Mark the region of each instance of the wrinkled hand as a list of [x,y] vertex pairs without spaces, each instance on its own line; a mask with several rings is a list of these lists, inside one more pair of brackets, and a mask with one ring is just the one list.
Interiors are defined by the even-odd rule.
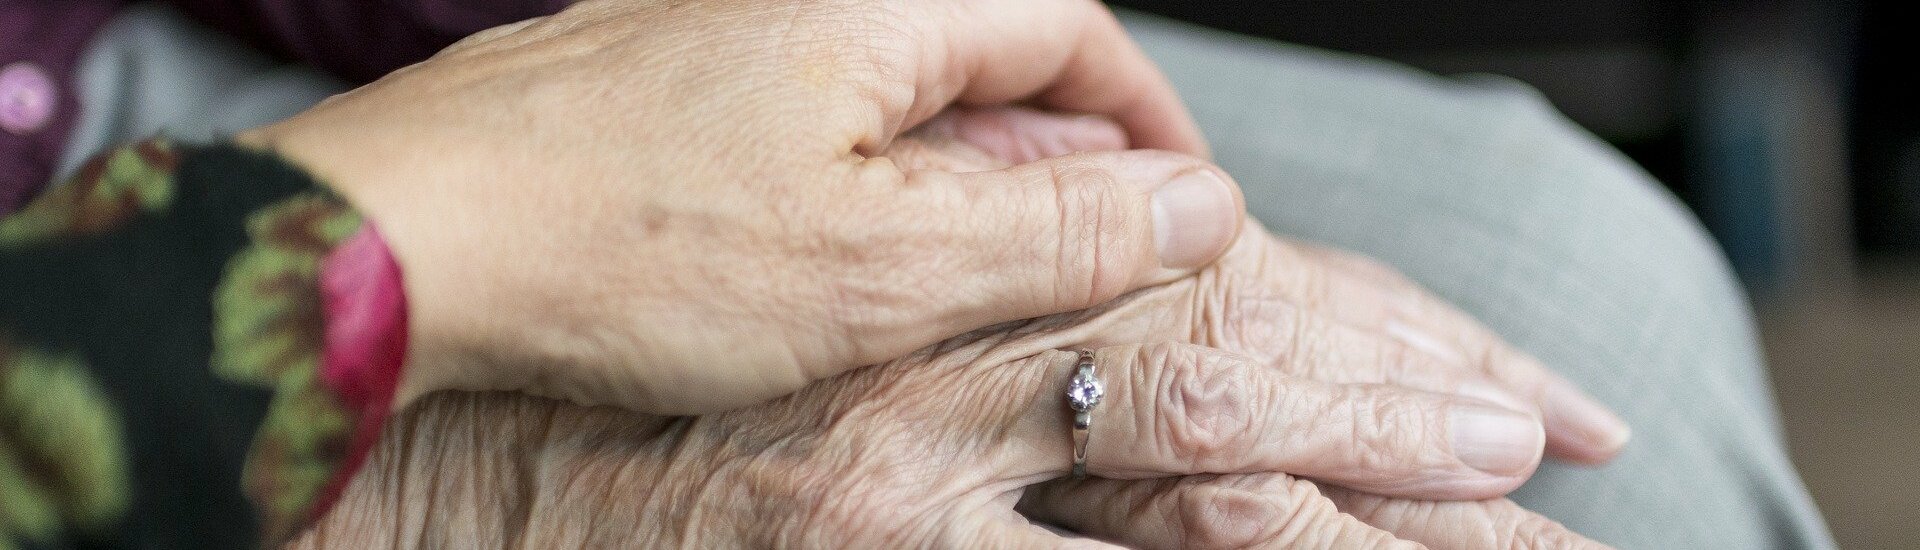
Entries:
[[[1108,398],[1094,410],[1089,473],[1103,478],[1026,487],[1066,473],[1071,455],[1063,393],[1076,355],[1055,350],[1005,364],[982,360],[1006,349],[1006,339],[958,339],[899,361],[818,382],[789,397],[747,409],[696,417],[647,417],[502,394],[442,394],[395,429],[311,540],[340,546],[377,547],[413,540],[467,547],[502,547],[526,543],[567,547],[827,547],[1105,547],[1091,540],[1063,537],[1031,524],[1015,510],[1113,543],[1143,547],[1414,547],[1361,520],[1407,524],[1407,533],[1448,534],[1455,538],[1420,540],[1435,546],[1492,533],[1518,540],[1590,544],[1557,525],[1503,503],[1424,504],[1417,507],[1375,506],[1367,517],[1347,515],[1310,482],[1272,472],[1334,467],[1350,472],[1379,467],[1381,481],[1428,469],[1459,477],[1482,476],[1450,456],[1450,417],[1459,411],[1492,408],[1475,400],[1378,385],[1329,384],[1284,375],[1228,353],[1182,343],[1106,347],[1095,352]],[[1435,519],[1484,522],[1487,529],[1421,523]],[[1151,478],[1203,472],[1240,473],[1162,481]]]
[[[979,326],[1092,306],[1136,288],[1183,277],[1221,254],[1238,230],[1242,211],[1237,187],[1206,161],[1199,134],[1165,81],[1101,5],[1090,0],[899,0],[642,2],[586,1],[555,15],[478,33],[427,60],[275,125],[242,134],[241,141],[276,150],[322,177],[378,224],[404,270],[410,317],[409,363],[399,402],[438,388],[511,389],[656,413],[690,414],[757,403],[854,367],[884,361]],[[979,173],[905,168],[883,153],[896,136],[952,104],[1019,101],[1114,117],[1134,144],[1169,151],[1110,152]]]
[[[1073,315],[1057,316],[1039,321],[1018,337],[1033,341],[1026,350],[1163,341],[1187,342],[1232,351],[1289,374],[1327,382],[1389,384],[1428,391],[1468,396],[1539,416],[1546,427],[1545,454],[1589,465],[1609,461],[1629,439],[1629,429],[1617,416],[1530,356],[1512,347],[1476,320],[1434,296],[1389,267],[1360,255],[1281,239],[1249,221],[1230,250],[1217,263],[1196,275]],[[952,111],[894,146],[888,154],[906,161],[955,171],[992,169],[1034,158],[1123,143],[1117,128],[1086,119],[1064,119],[1022,109]],[[1504,493],[1513,486],[1474,488],[1435,486],[1429,498],[1476,498]],[[1508,479],[1516,487],[1524,476]]]
[[[699,419],[640,417],[508,395],[442,395],[395,421],[374,458],[333,514],[305,542],[381,547],[401,540],[480,547],[533,540],[556,545],[692,542],[687,536],[763,537],[749,542],[849,543],[847,529],[896,537],[888,543],[1058,545],[1006,515],[1006,502],[1018,498],[1021,513],[1137,547],[1319,546],[1350,547],[1392,541],[1385,532],[1435,548],[1552,548],[1596,545],[1508,501],[1434,502],[1391,498],[1273,473],[1282,470],[1389,493],[1474,498],[1502,493],[1519,479],[1476,471],[1459,460],[1453,410],[1501,414],[1486,401],[1530,411],[1536,399],[1509,401],[1502,388],[1545,388],[1561,382],[1412,285],[1370,264],[1248,231],[1234,253],[1196,278],[1130,295],[1106,309],[997,328],[956,339],[893,366],[864,370],[762,408]],[[946,115],[888,153],[908,162],[957,170],[1123,144],[1117,132],[1087,121],[1003,110]],[[1129,355],[1131,368],[1103,365],[1111,394],[1096,423],[1092,465],[1096,474],[1132,478],[1183,470],[1256,472],[1160,479],[1053,481],[1020,492],[1021,486],[1058,473],[1066,464],[1065,412],[1059,406],[1065,360],[1057,352],[989,368],[995,356],[1025,357],[1053,346],[1108,339],[1104,331],[1184,341],[1212,341],[1269,357],[1254,361],[1216,351],[1163,344]],[[1368,383],[1420,379],[1440,390],[1483,378],[1495,389],[1464,398]],[[973,414],[1023,399],[1038,402],[1012,428],[979,422]],[[1367,274],[1366,284],[1292,283],[1279,276],[1300,273],[1328,277],[1346,268]],[[1409,345],[1386,329],[1396,322],[1440,332]],[[1302,323],[1340,326],[1267,341],[1280,327]],[[904,526],[934,516],[949,524],[931,535]],[[711,531],[741,525],[765,527],[786,535]],[[730,504],[714,508],[661,505],[661,500]],[[664,479],[708,476],[694,489]],[[1515,446],[1537,461],[1538,439]],[[736,466],[753,474],[744,479],[716,472]],[[1409,299],[1414,307],[1394,311],[1381,305]],[[752,509],[753,521],[729,513]]]

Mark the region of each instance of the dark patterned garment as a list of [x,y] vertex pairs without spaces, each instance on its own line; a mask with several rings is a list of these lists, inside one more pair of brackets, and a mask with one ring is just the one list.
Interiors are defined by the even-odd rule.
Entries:
[[[289,537],[328,507],[376,437],[390,405],[405,346],[405,311],[397,267],[373,227],[304,175],[271,157],[226,146],[182,147],[159,139],[103,153],[63,186],[48,186],[81,111],[77,67],[96,34],[130,0],[0,0],[0,549],[83,547],[220,548],[267,546]],[[416,61],[475,31],[561,10],[570,0],[169,0],[198,21],[285,59],[318,66],[352,82],[364,82]]]
[[375,230],[333,193],[275,156],[227,145],[185,146],[155,139],[102,153],[73,179],[0,220],[0,549],[79,547],[229,548],[271,545],[287,540],[322,514],[360,464],[390,409],[405,349],[405,312],[397,267]]

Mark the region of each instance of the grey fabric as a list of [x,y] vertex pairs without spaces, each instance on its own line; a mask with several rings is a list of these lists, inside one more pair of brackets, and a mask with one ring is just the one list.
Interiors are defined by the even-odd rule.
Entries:
[[1226,34],[1136,14],[1124,14],[1128,28],[1169,74],[1207,133],[1218,161],[1244,187],[1250,210],[1274,231],[1372,255],[1397,267],[1616,408],[1635,428],[1634,440],[1616,462],[1598,470],[1550,463],[1512,498],[1589,536],[1625,548],[1826,548],[1833,542],[1787,457],[1750,310],[1720,251],[1686,209],[1631,162],[1561,116],[1525,85],[1495,76],[1440,78],[1386,62]]
[[[1125,22],[1181,89],[1212,141],[1218,159],[1244,186],[1251,210],[1275,231],[1370,254],[1389,263],[1470,312],[1622,412],[1637,432],[1619,461],[1600,470],[1548,465],[1513,498],[1597,539],[1627,548],[1830,548],[1824,526],[1784,453],[1748,307],[1724,260],[1693,218],[1630,162],[1568,122],[1523,85],[1497,78],[1442,79],[1383,62],[1234,36],[1130,14]],[[186,22],[167,9],[146,5],[121,13],[84,56],[80,84],[86,108],[67,167],[106,145],[162,131],[191,139],[251,127],[289,115],[343,88],[339,81],[302,69],[282,66]]]
[[165,4],[147,3],[130,6],[114,16],[82,54],[76,78],[82,108],[76,128],[64,153],[55,181],[62,181],[93,153],[115,144],[164,133],[179,139],[203,141],[291,116],[346,87],[341,81],[309,69],[282,64],[234,40],[194,24]]

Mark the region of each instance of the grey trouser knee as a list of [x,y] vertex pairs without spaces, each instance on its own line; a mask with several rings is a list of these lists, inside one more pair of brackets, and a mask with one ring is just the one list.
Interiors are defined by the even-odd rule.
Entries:
[[1829,534],[1786,456],[1749,308],[1722,255],[1695,219],[1666,191],[1622,155],[1560,116],[1534,90],[1498,77],[1439,78],[1382,61],[1218,33],[1128,13],[1128,27],[1169,74],[1209,136],[1217,161],[1243,185],[1250,210],[1276,232],[1364,253],[1389,263],[1468,312],[1621,412],[1635,428],[1634,440],[1614,463],[1595,470],[1548,463],[1513,499],[1600,541],[1631,548],[1816,548],[1832,546]]

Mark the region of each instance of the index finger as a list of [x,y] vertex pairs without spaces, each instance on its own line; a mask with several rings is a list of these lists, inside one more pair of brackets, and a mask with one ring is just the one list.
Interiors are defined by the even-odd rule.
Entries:
[[1123,125],[1134,147],[1175,151],[1205,158],[1208,150],[1200,131],[1165,76],[1137,46],[1106,7],[1092,0],[979,0],[931,2],[916,0],[905,10],[920,32],[909,73],[915,80],[911,103],[882,105],[889,123],[883,141],[930,118],[955,101],[978,106],[1031,100],[1048,109],[1108,116]]

